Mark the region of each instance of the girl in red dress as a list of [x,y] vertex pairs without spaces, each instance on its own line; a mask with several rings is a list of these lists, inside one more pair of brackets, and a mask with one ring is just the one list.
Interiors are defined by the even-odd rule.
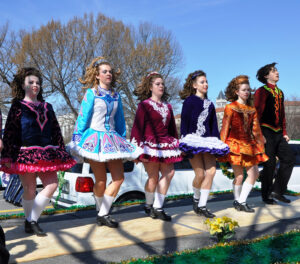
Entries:
[[[164,200],[168,190],[171,180],[174,175],[174,163],[182,160],[174,117],[171,105],[167,102],[168,96],[162,75],[156,72],[151,72],[146,76],[138,86],[134,93],[141,102],[139,103],[131,134],[131,140],[136,144],[143,149],[143,154],[139,156],[138,160],[143,162],[146,171],[149,177],[145,185],[145,191],[146,199],[145,212],[153,218],[158,218],[167,221],[171,221],[171,217],[164,212],[163,207]],[[158,176],[161,172],[161,177]]]

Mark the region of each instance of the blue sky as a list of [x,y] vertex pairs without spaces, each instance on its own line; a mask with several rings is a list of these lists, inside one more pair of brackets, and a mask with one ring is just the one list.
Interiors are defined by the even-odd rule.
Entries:
[[59,0],[44,1],[40,0],[24,0],[4,1],[0,2],[0,26],[8,20],[13,30],[37,28],[51,19],[59,20],[65,22],[76,16],[81,16],[85,13],[102,13],[106,16],[121,20],[126,24],[137,25],[141,22],[150,22],[171,31],[182,48],[184,59],[184,63],[177,74],[183,81],[187,74],[197,69],[206,71],[209,84],[209,98],[214,101],[220,90],[224,90],[229,81],[238,74],[245,74],[250,76],[251,87],[259,87],[260,83],[255,78],[258,68],[268,63],[278,62],[278,69],[280,73],[280,80],[278,85],[284,92],[286,97],[291,99],[294,95],[300,100],[299,86],[297,79],[300,73],[300,20],[299,16],[300,6],[300,0],[193,0],[187,1],[159,0]]

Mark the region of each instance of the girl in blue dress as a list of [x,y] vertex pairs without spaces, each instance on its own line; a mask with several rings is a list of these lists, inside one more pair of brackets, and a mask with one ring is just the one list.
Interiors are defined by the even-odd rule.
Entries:
[[[142,150],[126,140],[126,128],[122,104],[120,94],[114,90],[118,73],[113,70],[110,64],[100,57],[94,59],[87,68],[84,78],[80,80],[86,90],[80,109],[76,123],[71,143],[69,145],[71,154],[79,159],[86,159],[90,164],[95,176],[94,192],[97,208],[100,208],[97,218],[97,225],[105,225],[114,228],[118,227],[118,223],[110,217],[109,212],[112,204],[124,179],[124,172],[122,159],[129,159],[134,160],[141,154]],[[110,171],[112,178],[112,182],[106,187],[106,167]]]

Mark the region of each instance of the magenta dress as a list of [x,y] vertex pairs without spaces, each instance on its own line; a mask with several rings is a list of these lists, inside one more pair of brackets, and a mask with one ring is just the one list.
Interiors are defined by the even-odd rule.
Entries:
[[165,102],[157,103],[149,98],[139,103],[131,133],[131,141],[143,149],[143,154],[139,156],[139,160],[146,159],[152,162],[174,163],[182,160],[181,152],[179,149],[179,143],[177,131],[174,117],[171,105]]

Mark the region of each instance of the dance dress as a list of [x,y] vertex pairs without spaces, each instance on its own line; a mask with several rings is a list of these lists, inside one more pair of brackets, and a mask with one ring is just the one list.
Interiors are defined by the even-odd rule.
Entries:
[[247,105],[241,104],[236,101],[225,106],[224,117],[220,134],[221,138],[230,148],[230,153],[227,155],[218,159],[220,162],[228,162],[234,165],[240,165],[244,167],[249,167],[268,160],[268,156],[265,154],[263,137],[257,116],[257,112],[255,108]]
[[218,130],[216,114],[215,108],[213,104],[210,100],[206,99],[202,99],[196,95],[192,95],[186,98],[183,104],[181,116],[181,136],[180,143],[179,147],[182,152],[186,153],[189,158],[195,154],[202,153],[208,153],[219,157],[229,153],[229,147],[225,143],[220,140],[220,135]]
[[165,102],[160,103],[156,102],[149,98],[139,103],[131,133],[131,141],[143,149],[143,154],[139,156],[139,160],[145,159],[153,162],[174,163],[182,160],[181,152],[179,149],[179,143],[177,131],[174,117],[171,105]]
[[76,163],[66,151],[59,125],[51,104],[44,102],[39,102],[35,103],[22,100],[14,100],[12,104],[7,118],[3,140],[4,148],[1,154],[1,170],[7,173],[14,174],[19,174],[40,172],[53,171],[63,171],[67,170],[76,164]]
[[77,120],[75,126],[72,140],[68,145],[70,153],[79,161],[83,161],[83,158],[85,158],[100,162],[104,162],[115,159],[135,159],[142,153],[141,149],[126,140],[126,127],[121,99],[119,93],[104,89],[99,86],[98,87],[87,90],[83,99]]

